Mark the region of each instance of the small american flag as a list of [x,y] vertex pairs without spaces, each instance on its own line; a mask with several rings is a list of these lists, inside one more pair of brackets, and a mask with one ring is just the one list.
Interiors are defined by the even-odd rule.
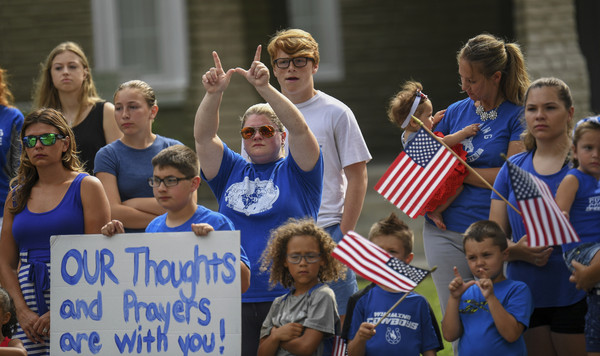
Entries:
[[414,218],[425,213],[422,210],[431,199],[434,193],[446,180],[450,171],[459,163],[449,150],[438,142],[424,130],[421,128],[417,133],[414,139],[409,142],[405,149],[395,160],[375,186],[375,190],[410,217]]
[[332,256],[345,264],[362,277],[375,283],[402,292],[408,292],[412,290],[428,275],[430,271],[408,265],[389,254],[378,246],[351,230],[339,243],[333,251]]
[[335,336],[334,337],[334,342],[332,356],[346,356],[347,354],[347,345],[346,340],[341,337],[337,335]]
[[579,241],[579,238],[568,220],[563,214],[554,199],[553,195],[546,183],[507,160],[509,174],[515,197],[522,212],[522,216],[528,237],[528,243],[531,247],[558,245]]

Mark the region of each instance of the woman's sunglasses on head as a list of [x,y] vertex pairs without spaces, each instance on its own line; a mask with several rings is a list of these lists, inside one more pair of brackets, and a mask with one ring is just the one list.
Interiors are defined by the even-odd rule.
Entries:
[[258,131],[262,137],[267,138],[273,137],[276,131],[277,131],[274,126],[268,125],[263,125],[265,126],[255,127],[244,127],[240,132],[243,139],[251,139],[255,134]]
[[61,134],[50,133],[46,133],[41,135],[30,135],[22,137],[23,143],[26,148],[34,148],[38,140],[45,146],[50,146],[55,144],[57,139],[63,139],[67,137]]

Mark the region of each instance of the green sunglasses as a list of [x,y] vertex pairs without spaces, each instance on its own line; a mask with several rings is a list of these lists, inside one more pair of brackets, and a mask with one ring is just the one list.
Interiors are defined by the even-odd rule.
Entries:
[[50,146],[55,144],[57,139],[63,139],[67,136],[60,134],[50,133],[46,133],[41,135],[30,135],[22,137],[23,143],[26,148],[31,148],[35,147],[38,139],[39,139],[43,146]]

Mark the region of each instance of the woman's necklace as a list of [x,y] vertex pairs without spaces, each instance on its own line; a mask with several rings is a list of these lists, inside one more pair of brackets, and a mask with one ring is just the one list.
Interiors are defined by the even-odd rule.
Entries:
[[476,102],[476,105],[479,104],[476,107],[476,113],[480,118],[481,121],[494,120],[497,118],[497,111],[500,105],[504,102],[504,98],[500,96],[499,101],[499,103],[492,109],[491,110],[486,112],[484,108],[483,103],[480,101]]
[[494,120],[497,118],[497,107],[487,112],[483,110],[485,109],[481,103],[476,109],[476,113],[480,118],[481,121]]
[[475,113],[480,116],[478,117],[482,120],[480,121],[495,120],[498,116],[497,107],[489,111],[484,111],[483,106],[484,105],[479,105],[475,111]]

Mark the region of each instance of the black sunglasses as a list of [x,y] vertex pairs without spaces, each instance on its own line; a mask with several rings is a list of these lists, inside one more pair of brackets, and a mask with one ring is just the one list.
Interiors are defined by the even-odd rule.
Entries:
[[31,148],[35,147],[38,139],[39,139],[43,146],[50,146],[55,144],[57,139],[63,139],[67,137],[61,134],[50,133],[46,133],[41,135],[30,135],[22,137],[23,143],[26,148]]

